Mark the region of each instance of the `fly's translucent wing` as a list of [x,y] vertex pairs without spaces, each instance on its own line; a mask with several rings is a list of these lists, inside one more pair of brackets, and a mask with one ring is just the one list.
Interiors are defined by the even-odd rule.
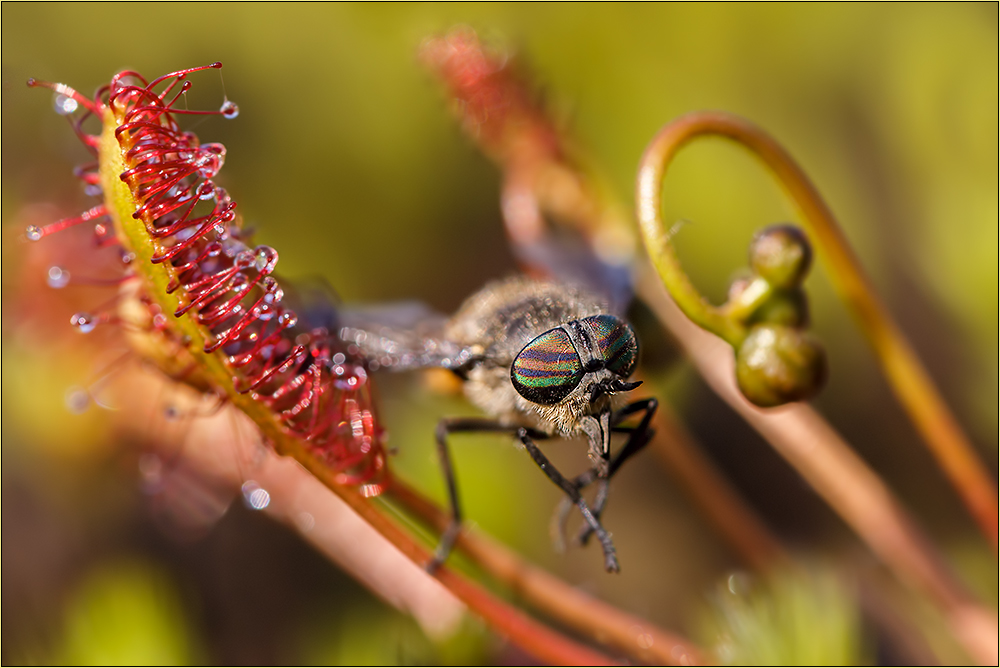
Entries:
[[364,358],[371,369],[384,368],[395,371],[403,371],[426,368],[459,369],[472,360],[472,354],[467,348],[446,339],[443,334],[447,318],[421,302],[407,301],[367,307],[356,307],[341,309],[339,315],[340,325],[337,336],[348,345],[349,352]]

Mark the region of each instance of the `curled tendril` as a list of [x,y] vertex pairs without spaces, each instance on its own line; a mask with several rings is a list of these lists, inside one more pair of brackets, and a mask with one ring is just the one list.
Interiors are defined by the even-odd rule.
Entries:
[[[739,298],[725,308],[713,307],[698,293],[682,269],[661,216],[662,185],[670,162],[682,147],[699,136],[712,135],[731,139],[753,152],[774,175],[798,207],[811,237],[830,268],[831,281],[865,333],[896,395],[996,552],[998,533],[997,491],[990,476],[910,345],[875,292],[831,211],[807,176],[780,144],[758,127],[740,117],[721,112],[697,112],[680,117],[660,130],[642,157],[637,182],[637,215],[646,249],[666,287],[682,311],[697,325],[720,336],[736,348],[744,344],[750,331],[742,317],[768,300],[746,287]],[[760,283],[754,288],[766,293]]]
[[[827,375],[825,352],[817,340],[805,331],[809,323],[808,299],[802,284],[811,266],[813,253],[808,237],[800,228],[790,224],[773,225],[759,230],[749,247],[750,278],[738,278],[731,286],[726,304],[714,306],[697,290],[681,267],[669,234],[659,221],[659,192],[644,189],[651,171],[650,158],[651,148],[644,158],[640,174],[640,222],[648,245],[659,250],[659,254],[650,253],[668,290],[687,317],[704,329],[717,335],[733,347],[736,359],[736,381],[743,395],[759,407],[772,407],[810,398],[822,387]],[[656,195],[656,204],[649,201],[649,195]],[[662,171],[656,184],[662,184]]]

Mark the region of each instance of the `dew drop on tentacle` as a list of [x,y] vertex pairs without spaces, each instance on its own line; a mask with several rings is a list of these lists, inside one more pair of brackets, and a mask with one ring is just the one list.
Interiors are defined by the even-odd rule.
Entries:
[[283,290],[277,280],[270,276],[267,276],[262,282],[262,286],[265,291],[265,303],[276,303],[281,301],[284,295]]
[[69,96],[61,94],[56,94],[54,101],[54,107],[57,114],[64,115],[68,115],[78,110],[79,104],[77,100]]
[[142,486],[145,493],[153,493],[159,490],[163,481],[164,468],[162,459],[157,455],[153,453],[145,453],[139,457],[138,464],[139,472],[143,482]]
[[254,266],[255,262],[255,253],[248,249],[240,252],[235,259],[235,265],[241,269],[248,269]]
[[270,320],[274,317],[274,308],[267,303],[263,303],[253,309],[253,314],[258,320],[266,322]]
[[367,374],[361,366],[357,365],[348,365],[340,363],[336,363],[330,368],[334,386],[341,390],[353,390],[364,384],[367,379]]
[[214,183],[209,180],[207,180],[198,186],[196,193],[199,199],[204,201],[214,199],[216,195],[216,191]]
[[55,289],[60,289],[65,287],[69,284],[70,278],[70,272],[58,266],[51,266],[47,272],[47,282],[49,286]]
[[31,225],[26,228],[25,233],[28,240],[33,241],[38,241],[45,235],[41,227],[35,225]]
[[87,410],[91,402],[88,392],[83,387],[71,387],[66,392],[64,398],[65,405],[68,411],[74,414],[80,414]]
[[219,111],[224,118],[228,120],[235,119],[239,114],[239,108],[237,104],[229,100],[225,100],[221,106]]
[[268,246],[262,245],[255,248],[255,266],[258,271],[272,270],[276,264],[278,259],[277,251]]
[[256,481],[248,480],[242,485],[241,490],[245,505],[252,510],[263,510],[270,504],[270,496],[266,489],[260,486]]
[[242,272],[238,272],[233,275],[230,289],[234,292],[241,292],[247,289],[249,282],[248,276]]
[[74,314],[71,318],[70,324],[74,327],[81,333],[86,334],[92,332],[99,322],[99,318],[84,312]]

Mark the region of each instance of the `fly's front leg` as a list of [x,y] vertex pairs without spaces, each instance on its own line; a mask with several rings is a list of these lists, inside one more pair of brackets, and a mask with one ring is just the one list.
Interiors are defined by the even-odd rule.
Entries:
[[[602,479],[593,468],[574,480],[580,489],[591,483],[597,477],[599,481],[599,486],[593,509],[595,515],[599,520],[607,502],[609,480],[627,460],[644,448],[655,433],[649,425],[658,406],[658,401],[654,398],[633,402],[612,415],[611,425],[616,425],[636,413],[644,412],[643,418],[635,428],[616,428],[616,431],[622,431],[629,434],[628,440],[609,465],[607,477]],[[590,526],[584,525],[577,537],[577,542],[585,546],[594,530]]]
[[[639,432],[633,428],[614,428],[615,433],[629,433],[629,439],[624,447],[610,462],[607,478],[601,478],[597,469],[592,468],[574,478],[572,484],[580,491],[599,480],[603,483],[599,486],[592,509],[599,520],[608,501],[609,480],[629,457],[643,448],[651,439],[655,432],[652,428]],[[565,551],[566,542],[565,538],[569,516],[574,504],[568,497],[564,497],[559,503],[553,516],[550,531],[555,549],[560,552]],[[578,544],[586,545],[592,530],[586,523],[574,541]]]
[[602,546],[605,562],[605,569],[609,572],[618,572],[620,568],[613,543],[609,534],[594,515],[580,494],[578,489],[573,482],[563,476],[552,464],[532,440],[528,429],[520,428],[517,433],[519,439],[535,462],[550,479],[565,492],[570,499],[576,504],[588,525],[597,536]]
[[447,442],[448,435],[453,433],[486,432],[511,432],[512,428],[492,420],[480,418],[444,418],[438,423],[435,436],[439,460],[447,488],[451,513],[451,520],[441,537],[433,558],[427,563],[426,570],[432,573],[447,559],[461,530],[462,515],[458,495],[457,484]]

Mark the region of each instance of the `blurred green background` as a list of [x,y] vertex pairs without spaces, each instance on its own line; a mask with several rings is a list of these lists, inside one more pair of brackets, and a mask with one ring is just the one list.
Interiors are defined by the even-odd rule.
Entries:
[[[80,364],[22,331],[8,304],[26,299],[18,235],[25,206],[53,202],[53,218],[92,207],[70,172],[88,156],[53,110],[50,92],[26,89],[28,76],[67,83],[88,94],[125,67],[149,76],[221,59],[225,84],[212,72],[196,75],[189,108],[217,108],[224,94],[241,106],[237,120],[196,120],[187,126],[229,148],[221,178],[260,241],[278,249],[285,277],[327,280],[347,303],[418,299],[448,312],[485,282],[515,270],[498,215],[498,173],[462,135],[450,116],[443,89],[415,60],[420,41],[457,23],[470,24],[489,42],[513,50],[532,73],[544,102],[625,204],[630,202],[638,156],[659,125],[688,110],[718,108],[746,115],[782,140],[824,192],[880,290],[995,473],[998,437],[998,21],[996,4],[674,5],[94,5],[2,4],[3,426],[3,662],[227,663],[517,661],[482,638],[450,655],[311,551],[294,534],[235,504],[206,538],[179,543],[150,523],[129,443],[108,443],[107,416],[96,409],[72,416],[62,407],[64,390],[83,374]],[[469,518],[538,562],[625,608],[692,633],[713,589],[739,564],[657,465],[634,465],[618,477],[606,524],[613,530],[625,570],[618,578],[604,575],[594,548],[556,556],[547,541],[547,518],[559,495],[524,456],[499,439],[469,438],[456,444],[455,456]],[[832,378],[816,404],[900,494],[970,582],[996,605],[996,565],[892,398],[858,332],[818,268],[810,280],[815,330],[828,346]],[[793,216],[766,175],[740,150],[710,141],[682,154],[667,186],[667,220],[688,219],[676,241],[686,267],[706,294],[721,302],[755,228]],[[844,527],[779,459],[679,361],[664,371],[664,390],[712,455],[782,537],[805,553],[867,558]],[[433,425],[440,416],[470,413],[463,400],[428,394],[419,380],[393,376],[380,384],[381,412],[400,453],[393,465],[429,492],[444,497],[432,450]],[[583,467],[579,453],[558,452],[558,462]]]

